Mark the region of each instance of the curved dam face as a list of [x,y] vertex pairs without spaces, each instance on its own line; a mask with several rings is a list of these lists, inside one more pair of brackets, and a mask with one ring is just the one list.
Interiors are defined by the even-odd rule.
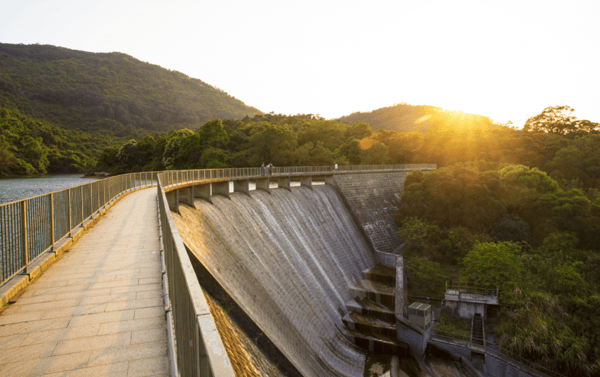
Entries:
[[220,196],[212,196],[213,204],[200,200],[195,201],[196,209],[183,205],[179,207],[180,214],[173,213],[178,230],[186,245],[228,293],[304,376],[362,376],[365,362],[365,355],[344,337],[342,318],[346,310],[345,303],[352,298],[349,287],[357,280],[361,280],[361,272],[377,264],[370,249],[335,189],[329,186],[313,186],[313,188],[295,187],[291,191],[284,189],[273,189],[270,194],[262,190],[251,191],[250,196],[233,192],[230,199]]

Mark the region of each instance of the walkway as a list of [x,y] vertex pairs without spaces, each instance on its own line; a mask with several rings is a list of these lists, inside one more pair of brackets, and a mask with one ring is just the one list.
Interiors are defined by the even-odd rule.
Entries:
[[0,376],[111,376],[169,376],[169,363],[167,351],[167,336],[161,276],[156,195],[156,187],[129,194],[116,203],[101,220],[75,243],[69,252],[36,281],[31,284],[20,298],[0,316]]

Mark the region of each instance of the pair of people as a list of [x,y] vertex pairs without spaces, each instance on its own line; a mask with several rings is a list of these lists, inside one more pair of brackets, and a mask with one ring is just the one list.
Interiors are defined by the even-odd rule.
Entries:
[[273,167],[272,163],[270,163],[265,167],[264,161],[261,165],[261,175],[264,176],[265,176],[265,172],[267,171],[269,176],[271,176],[273,172]]

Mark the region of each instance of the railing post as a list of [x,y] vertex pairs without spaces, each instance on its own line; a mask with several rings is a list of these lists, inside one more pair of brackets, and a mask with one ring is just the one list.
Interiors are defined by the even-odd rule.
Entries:
[[22,213],[21,230],[23,249],[23,258],[25,266],[25,274],[28,274],[29,257],[28,252],[28,245],[27,222],[27,200],[22,200]]
[[83,187],[80,187],[80,191],[81,205],[81,216],[82,220],[81,222],[83,225],[84,215],[84,208],[83,191]]
[[51,243],[51,248],[52,252],[55,252],[55,245],[54,247],[55,241],[55,231],[54,212],[53,193],[50,193],[50,213]]
[[72,222],[71,199],[71,189],[68,189],[68,209],[69,227],[69,237],[73,238],[72,237]]

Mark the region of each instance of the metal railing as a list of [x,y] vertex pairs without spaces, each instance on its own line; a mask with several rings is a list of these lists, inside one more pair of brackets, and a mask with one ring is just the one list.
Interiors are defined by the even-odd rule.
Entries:
[[105,205],[126,191],[136,188],[148,187],[154,184],[156,172],[143,172],[122,175],[100,180],[63,190],[0,205],[0,286],[22,271],[28,274],[28,268],[36,259],[49,250],[54,251],[55,247],[66,237],[72,236],[72,232]]
[[217,330],[198,280],[184,245],[173,220],[161,182],[170,172],[158,174],[158,185],[157,185],[162,236],[163,250],[167,274],[168,295],[170,304],[169,315],[173,321],[175,343],[173,353],[175,366],[174,375],[189,376],[235,376]]
[[[168,295],[170,303],[170,309],[167,315],[173,323],[175,343],[173,353],[173,374],[185,376],[235,376],[210,312],[186,249],[175,225],[167,200],[165,190],[174,189],[182,184],[197,183],[206,183],[217,180],[238,179],[252,179],[294,175],[333,173],[332,166],[317,166],[315,167],[285,167],[273,168],[272,174],[267,170],[263,173],[262,168],[244,168],[166,171],[158,174],[157,194],[159,199],[160,223],[162,234],[163,250],[167,274]],[[349,172],[415,169],[434,169],[436,165],[389,165],[387,166],[341,166],[338,171]]]
[[[193,182],[201,183],[234,178],[244,179],[290,175],[333,174],[333,166],[313,166],[309,167],[275,167],[271,172],[256,168],[235,168],[132,173],[108,178],[87,184],[6,204],[0,205],[0,286],[22,271],[28,272],[28,267],[43,253],[54,249],[66,237],[72,236],[72,232],[89,219],[103,207],[129,190],[157,185],[164,258],[167,272],[169,317],[173,324],[175,335],[175,353],[177,374],[187,376],[234,376],[232,369],[185,248],[176,228],[166,199],[165,190],[182,183]],[[339,166],[338,173],[353,172],[368,172],[425,169],[435,169],[437,165],[425,164],[409,164],[407,165]]]
[[486,353],[488,355],[496,358],[505,362],[511,363],[516,367],[525,370],[528,368],[544,375],[555,377],[565,377],[565,375],[558,373],[530,360],[524,358],[505,349],[484,341],[485,346],[477,343],[483,339],[477,339],[461,334],[457,334],[444,331],[439,331],[434,328],[430,341],[441,341],[459,347]]
[[485,296],[498,297],[498,288],[486,288],[476,287],[472,285],[465,283],[450,283],[446,282],[446,294],[466,295],[479,296]]
[[[161,180],[164,189],[185,182],[210,181],[215,180],[238,179],[251,179],[295,175],[300,176],[314,174],[332,174],[334,171],[332,166],[310,166],[274,167],[271,173],[267,168],[263,174],[262,168],[239,168],[217,169],[191,170],[180,170],[166,171],[162,173]],[[404,164],[400,165],[340,165],[337,173],[351,173],[388,171],[407,170],[417,170],[436,169],[436,164]]]

